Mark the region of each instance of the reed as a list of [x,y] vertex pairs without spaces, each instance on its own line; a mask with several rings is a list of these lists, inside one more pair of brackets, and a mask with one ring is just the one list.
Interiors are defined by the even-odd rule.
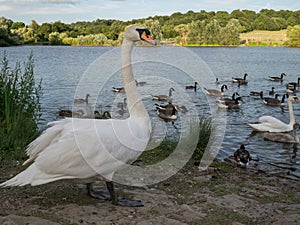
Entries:
[[37,137],[39,133],[38,124],[41,114],[41,108],[40,99],[42,95],[41,79],[37,84],[34,77],[34,62],[32,53],[29,55],[28,60],[24,65],[24,69],[22,69],[19,62],[16,63],[15,68],[10,68],[5,52],[2,61],[2,66],[0,72],[0,136],[1,140],[0,145],[0,159],[15,159],[19,160],[25,158],[25,148],[31,141]]

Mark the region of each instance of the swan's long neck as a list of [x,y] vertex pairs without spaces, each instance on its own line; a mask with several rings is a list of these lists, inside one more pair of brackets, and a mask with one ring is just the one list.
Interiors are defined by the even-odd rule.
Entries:
[[130,116],[133,117],[145,117],[147,120],[149,117],[148,113],[142,101],[136,86],[136,84],[135,80],[133,76],[132,68],[131,55],[134,43],[132,41],[128,41],[125,37],[122,44],[122,74],[125,91],[126,94],[128,107]]
[[294,114],[293,110],[292,101],[290,100],[288,100],[288,106],[289,110],[290,122],[289,124],[293,126],[293,125],[295,122]]

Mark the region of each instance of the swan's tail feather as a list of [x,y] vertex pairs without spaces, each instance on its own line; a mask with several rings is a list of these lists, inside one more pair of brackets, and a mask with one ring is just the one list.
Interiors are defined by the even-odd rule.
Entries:
[[52,182],[57,180],[64,179],[74,179],[74,177],[67,176],[63,177],[59,176],[46,174],[42,171],[37,168],[35,164],[33,164],[30,166],[25,170],[12,178],[0,184],[0,187],[17,186],[23,186],[31,184],[29,185],[35,186]]

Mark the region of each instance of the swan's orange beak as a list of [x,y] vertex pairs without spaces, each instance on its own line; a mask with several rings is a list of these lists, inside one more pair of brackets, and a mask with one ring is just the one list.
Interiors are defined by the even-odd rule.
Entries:
[[297,97],[295,100],[295,102],[299,103],[300,101]]
[[151,38],[151,37],[147,35],[145,31],[144,31],[141,36],[142,40],[143,40],[153,45],[156,45],[156,42],[152,39]]

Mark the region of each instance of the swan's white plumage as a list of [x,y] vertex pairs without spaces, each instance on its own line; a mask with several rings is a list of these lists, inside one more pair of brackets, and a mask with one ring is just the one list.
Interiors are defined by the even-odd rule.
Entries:
[[267,132],[288,132],[293,130],[293,126],[295,122],[295,120],[293,110],[292,101],[297,101],[298,103],[298,98],[294,96],[290,96],[288,99],[288,105],[290,117],[290,121],[288,124],[283,122],[276,118],[271,116],[263,116],[259,118],[259,123],[255,124],[248,123],[248,124],[254,131]]
[[27,154],[29,158],[24,164],[34,161],[28,168],[14,177],[0,185],[1,186],[21,186],[29,184],[34,185],[39,185],[63,179],[85,179],[100,175],[110,181],[116,171],[121,170],[124,165],[132,163],[142,152],[146,147],[150,138],[151,128],[151,124],[149,116],[142,102],[135,85],[131,67],[131,51],[133,46],[133,42],[141,39],[137,28],[144,29],[133,25],[126,30],[122,47],[122,72],[125,89],[129,107],[130,117],[124,120],[109,119],[104,120],[68,118],[50,123],[50,127],[31,143],[27,149]]

